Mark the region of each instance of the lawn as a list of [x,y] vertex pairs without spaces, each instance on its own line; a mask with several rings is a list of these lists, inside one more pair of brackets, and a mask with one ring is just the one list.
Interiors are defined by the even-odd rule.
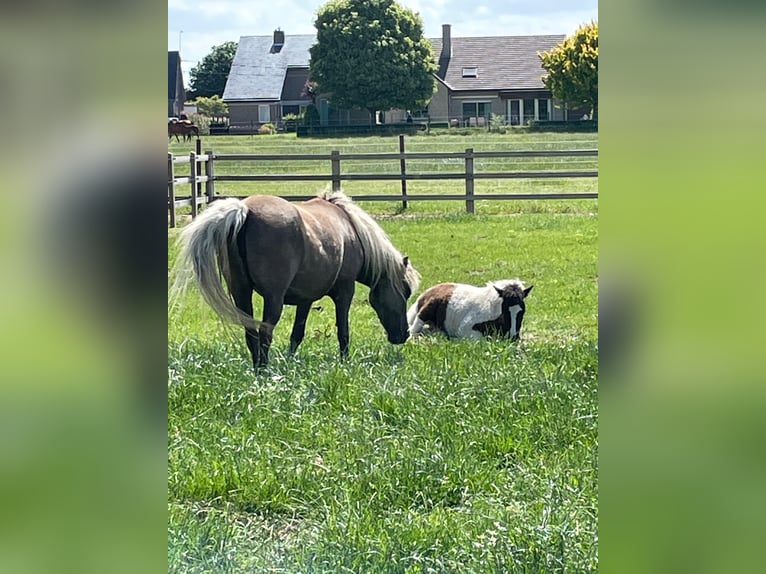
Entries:
[[[421,290],[441,280],[476,284],[515,276],[536,287],[529,296],[521,343],[487,340],[469,344],[431,336],[393,348],[366,299],[367,288],[359,285],[351,310],[351,356],[343,362],[338,359],[332,303],[324,298],[310,315],[305,341],[294,358],[285,356],[293,312],[289,307],[276,330],[271,365],[254,374],[242,336],[224,331],[194,291],[169,318],[168,445],[169,572],[460,572],[576,572],[597,571],[597,200],[498,203],[469,217],[458,202],[428,202],[404,213],[386,204],[364,204],[422,274]],[[210,138],[210,147],[249,146],[254,153],[265,152],[259,145],[283,145],[289,136]],[[366,138],[359,140],[306,140],[308,145],[347,146],[396,146],[396,139]],[[431,144],[480,148],[488,139],[483,133],[480,139],[434,138]],[[533,134],[523,147],[558,145],[566,134]],[[572,134],[591,141],[573,147],[596,147],[595,135]],[[508,137],[505,149],[518,143]],[[501,147],[502,137],[489,138]]]

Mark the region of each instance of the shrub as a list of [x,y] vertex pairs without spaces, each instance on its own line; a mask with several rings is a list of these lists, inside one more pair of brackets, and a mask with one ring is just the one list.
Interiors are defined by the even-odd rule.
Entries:
[[209,134],[210,122],[210,118],[204,115],[196,113],[189,116],[189,120],[195,125],[199,128],[200,134]]
[[267,123],[262,125],[261,125],[258,130],[258,134],[266,135],[270,135],[276,133],[276,127],[271,123]]
[[489,125],[489,131],[493,132],[502,133],[506,133],[507,129],[505,122],[505,117],[501,114],[497,114],[493,113],[490,118]]
[[312,105],[307,106],[303,119],[303,126],[318,126],[320,123],[320,115],[318,110],[314,104],[310,104]]

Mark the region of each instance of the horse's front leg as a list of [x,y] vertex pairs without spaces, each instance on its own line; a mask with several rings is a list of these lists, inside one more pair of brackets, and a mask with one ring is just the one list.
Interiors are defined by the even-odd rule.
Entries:
[[308,303],[297,305],[294,323],[290,339],[290,353],[294,354],[304,338],[307,319],[311,308],[311,302]]
[[345,284],[336,289],[333,293],[330,294],[335,306],[337,335],[341,357],[347,357],[350,339],[349,328],[349,310],[354,293],[355,285],[352,281],[350,284]]

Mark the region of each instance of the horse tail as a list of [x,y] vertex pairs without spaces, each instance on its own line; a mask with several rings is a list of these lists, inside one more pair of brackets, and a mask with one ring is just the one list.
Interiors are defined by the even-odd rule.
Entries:
[[222,319],[248,328],[257,329],[260,323],[237,307],[229,291],[224,285],[222,278],[228,280],[233,270],[229,259],[230,245],[234,243],[247,218],[248,208],[241,200],[234,198],[215,200],[208,208],[182,231],[179,237],[180,251],[174,267],[175,277],[171,291],[173,300],[178,301],[180,295],[184,293],[192,279],[196,283],[205,301]]

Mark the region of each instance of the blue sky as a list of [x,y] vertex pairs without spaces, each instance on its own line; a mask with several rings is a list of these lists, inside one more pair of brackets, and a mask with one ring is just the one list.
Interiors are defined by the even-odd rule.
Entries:
[[[327,0],[274,0],[270,2],[247,0],[168,0],[168,50],[181,50],[184,81],[188,84],[191,69],[215,46],[227,41],[238,41],[241,35],[269,35],[278,27],[288,34],[315,34],[313,23],[317,9]],[[440,37],[442,24],[452,24],[452,37],[548,34],[571,34],[580,25],[598,17],[598,0],[550,0],[544,1],[522,0],[398,0],[400,4],[420,13],[423,20],[427,37]]]

